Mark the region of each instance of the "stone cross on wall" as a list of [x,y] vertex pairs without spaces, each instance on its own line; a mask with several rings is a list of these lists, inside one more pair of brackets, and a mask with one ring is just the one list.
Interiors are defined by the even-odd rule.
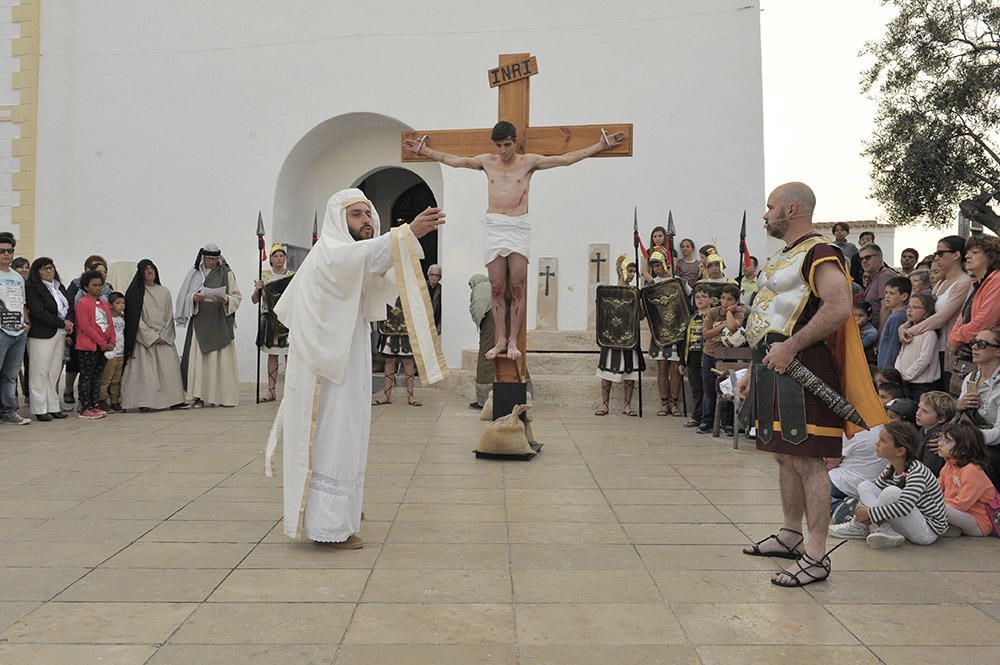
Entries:
[[542,257],[537,260],[540,271],[538,275],[538,281],[536,329],[541,330],[557,330],[558,263],[558,259],[554,257]]
[[588,316],[587,330],[594,330],[596,326],[596,287],[600,284],[614,284],[618,279],[612,280],[613,272],[613,265],[610,261],[610,243],[590,243],[588,257],[588,275],[587,290]]

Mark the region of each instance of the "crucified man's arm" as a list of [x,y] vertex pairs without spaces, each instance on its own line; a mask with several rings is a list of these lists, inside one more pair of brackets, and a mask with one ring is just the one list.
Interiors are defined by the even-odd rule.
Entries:
[[483,170],[482,162],[479,156],[473,157],[463,157],[454,155],[431,149],[426,144],[426,136],[419,139],[404,139],[403,143],[404,147],[417,155],[423,155],[433,160],[455,168],[465,168],[477,170]]
[[534,167],[537,171],[557,167],[568,166],[606,150],[617,146],[624,142],[626,137],[625,132],[617,132],[608,136],[602,131],[601,140],[591,146],[559,155],[539,157]]

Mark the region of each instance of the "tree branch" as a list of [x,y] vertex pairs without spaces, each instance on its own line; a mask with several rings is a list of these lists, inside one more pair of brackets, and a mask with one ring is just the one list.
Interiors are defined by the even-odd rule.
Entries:
[[985,152],[989,154],[992,159],[1000,166],[1000,157],[990,146],[986,144],[978,134],[971,129],[961,114],[956,114],[957,118],[966,129],[966,135],[973,139]]

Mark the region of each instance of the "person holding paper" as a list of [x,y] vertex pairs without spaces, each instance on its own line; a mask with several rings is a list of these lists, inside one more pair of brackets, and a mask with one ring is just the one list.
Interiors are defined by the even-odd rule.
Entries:
[[235,313],[243,299],[236,278],[216,245],[208,244],[201,249],[179,292],[175,312],[176,326],[187,328],[181,366],[186,399],[196,408],[207,405],[236,406],[238,402],[238,381],[237,360],[234,342]]

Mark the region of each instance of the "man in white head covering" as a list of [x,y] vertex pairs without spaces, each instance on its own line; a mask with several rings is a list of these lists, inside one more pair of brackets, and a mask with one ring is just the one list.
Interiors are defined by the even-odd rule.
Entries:
[[235,276],[216,244],[206,244],[199,252],[193,267],[186,277],[179,292],[175,310],[176,326],[187,327],[181,365],[186,399],[194,402],[195,407],[206,405],[236,406],[238,402],[238,378],[237,359],[234,342],[235,314],[243,298]]
[[[444,215],[438,208],[428,208],[407,225],[394,228],[390,234],[376,236],[380,221],[374,206],[359,189],[348,189],[335,193],[328,203],[321,235],[274,309],[290,332],[284,396],[268,442],[266,472],[271,473],[270,461],[277,444],[283,442],[284,532],[296,540],[306,539],[341,549],[356,549],[364,546],[359,536],[366,462],[371,418],[371,378],[372,372],[370,323],[386,317],[386,305],[400,299],[423,382],[443,379],[445,369],[426,286],[419,266],[420,250],[416,240],[444,223]],[[320,384],[315,434],[310,436],[317,378]]]

